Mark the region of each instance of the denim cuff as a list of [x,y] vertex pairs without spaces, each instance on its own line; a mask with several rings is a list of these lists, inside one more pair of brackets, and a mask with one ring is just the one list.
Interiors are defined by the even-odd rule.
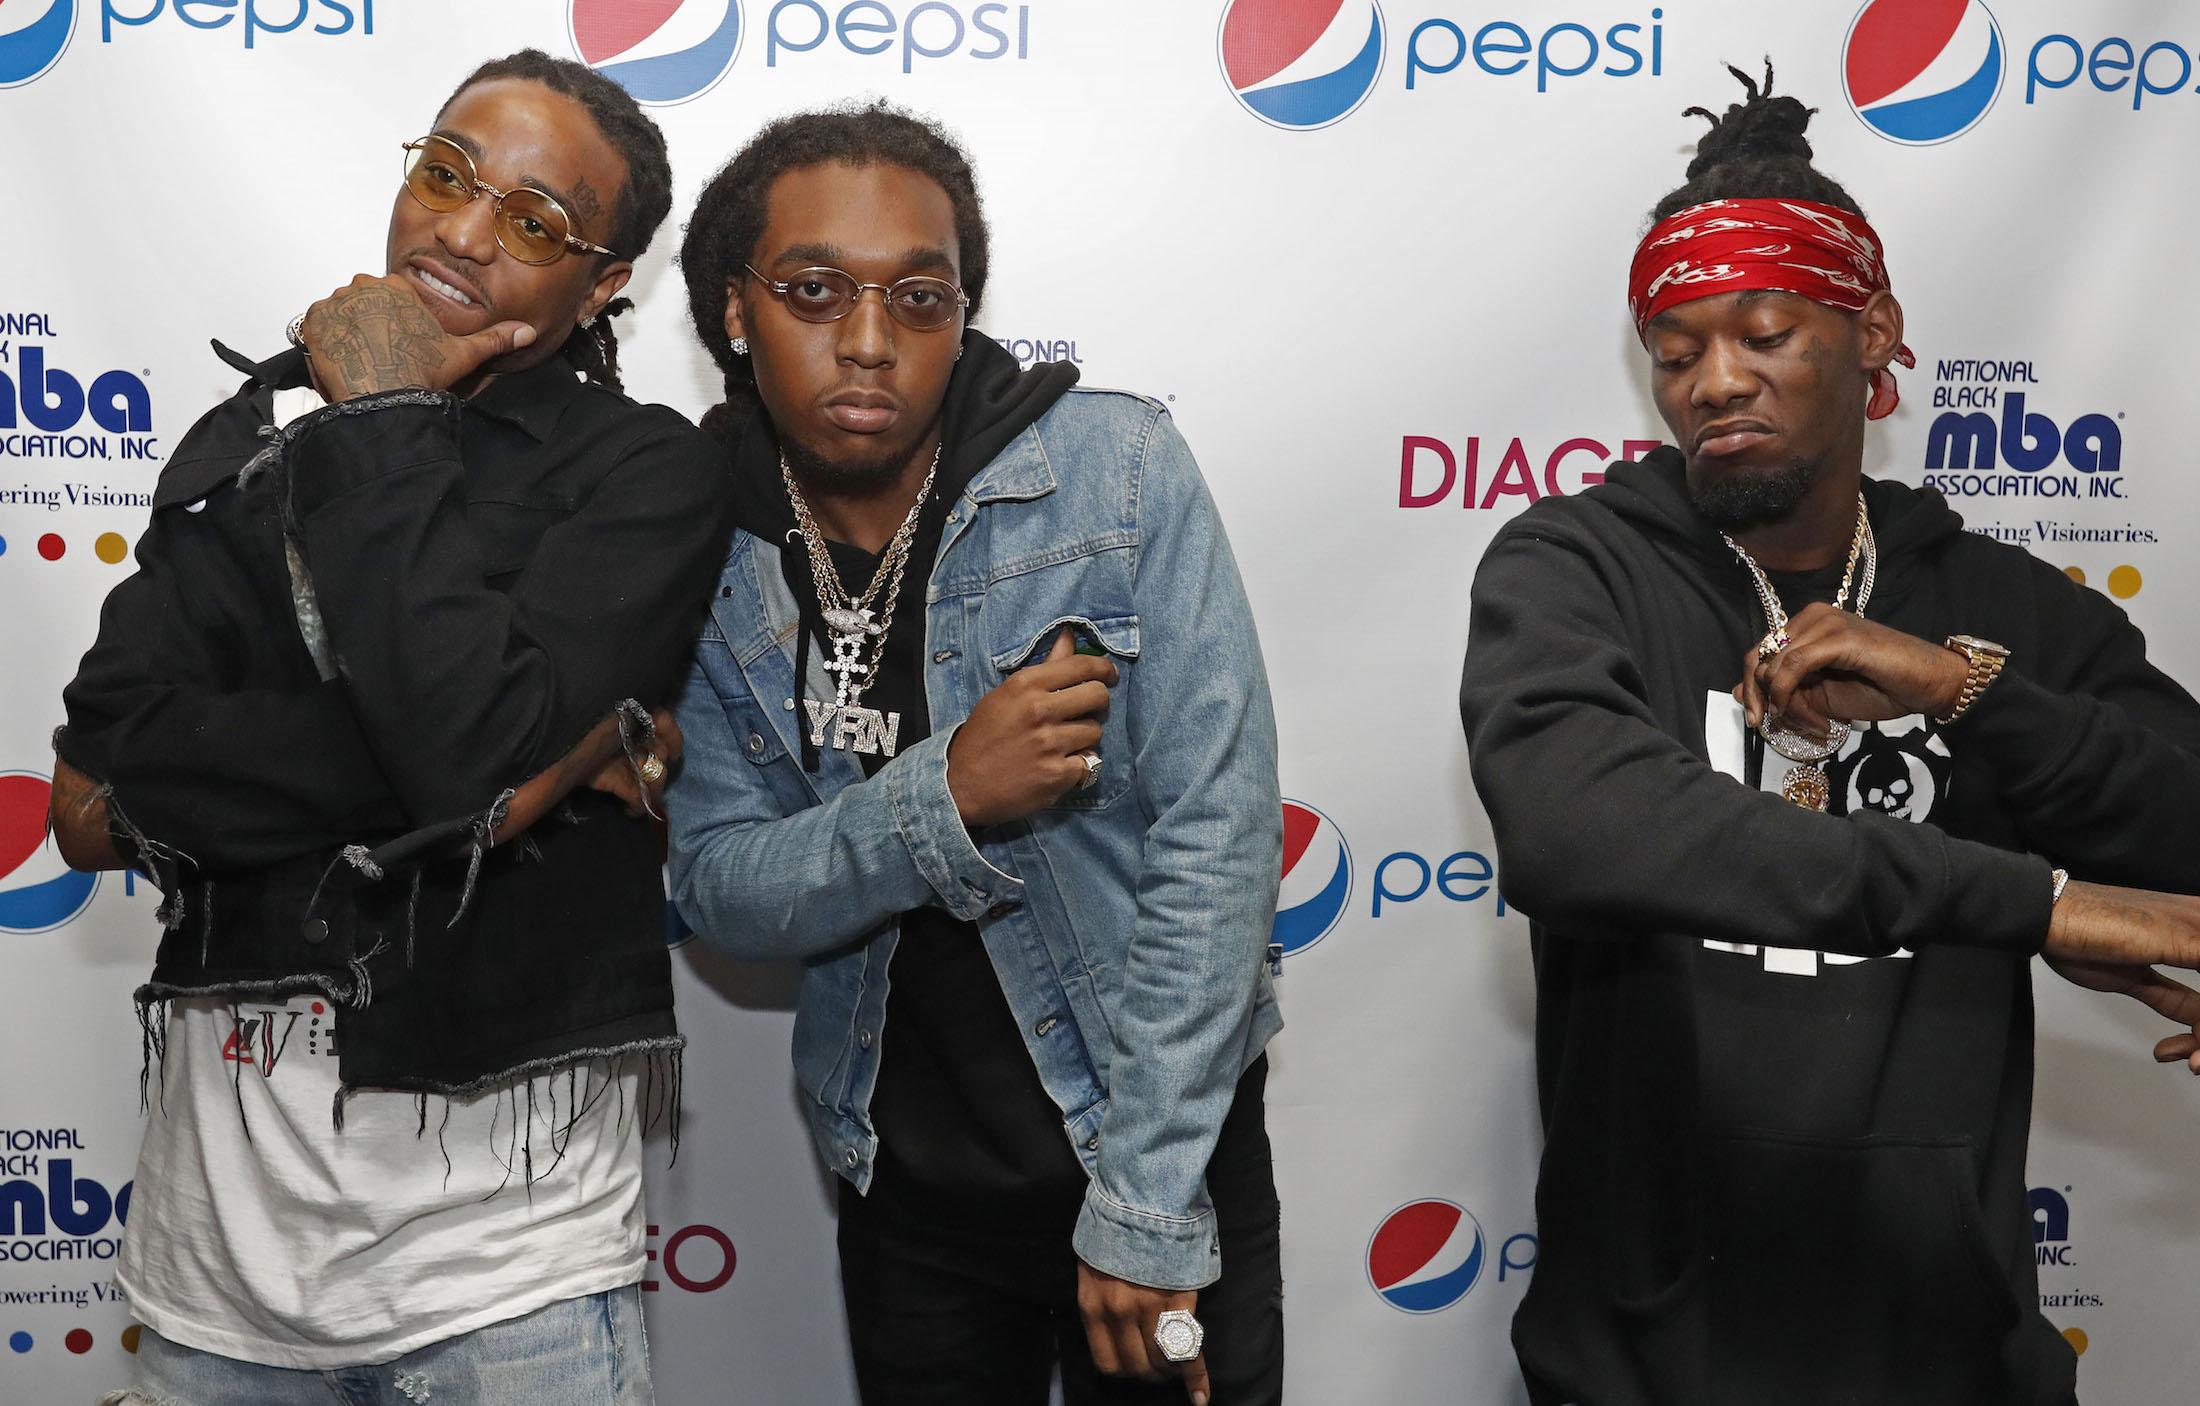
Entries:
[[1021,902],[1024,882],[994,867],[980,853],[960,817],[947,781],[949,746],[960,724],[907,749],[896,765],[883,770],[895,826],[919,872],[953,917],[974,922],[998,906]]
[[1079,1259],[1104,1273],[1144,1287],[1177,1291],[1202,1289],[1218,1280],[1222,1269],[1217,1219],[1210,1205],[1187,1217],[1163,1215],[1127,1207],[1107,1195],[1096,1180],[1088,1189],[1073,1235],[1073,1248]]

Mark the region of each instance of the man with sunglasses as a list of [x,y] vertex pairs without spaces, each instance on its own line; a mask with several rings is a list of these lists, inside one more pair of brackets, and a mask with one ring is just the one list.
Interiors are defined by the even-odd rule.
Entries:
[[648,805],[677,743],[636,704],[669,698],[725,535],[723,471],[708,440],[672,412],[620,394],[606,314],[671,203],[663,137],[623,90],[583,66],[528,51],[482,66],[405,151],[381,275],[356,277],[292,324],[293,349],[258,365],[223,351],[248,380],[190,430],[165,467],[134,575],[109,595],[96,641],[65,696],[52,822],[71,864],[142,869],[164,890],[160,951],[139,996],[152,1106],[117,1278],[146,1328],[117,1401],[183,1406],[330,1401],[633,1405],[651,1400],[637,1289],[645,1263],[640,1181],[644,1112],[676,1097],[678,1060],[656,833],[621,800]]
[[694,321],[727,378],[727,402],[704,421],[730,445],[737,532],[678,714],[689,764],[670,794],[674,898],[705,941],[733,955],[806,961],[793,1055],[820,1156],[841,1179],[840,1258],[857,1377],[864,1403],[1044,1403],[1057,1366],[1069,1403],[1278,1402],[1283,1353],[1277,1202],[1262,1109],[1266,1042],[1279,1026],[1267,960],[1281,847],[1273,719],[1250,612],[1212,501],[1166,412],[1141,397],[1073,389],[1074,367],[1019,365],[966,321],[985,291],[987,232],[968,158],[928,123],[877,106],[787,117],[762,131],[703,192],[681,255]]

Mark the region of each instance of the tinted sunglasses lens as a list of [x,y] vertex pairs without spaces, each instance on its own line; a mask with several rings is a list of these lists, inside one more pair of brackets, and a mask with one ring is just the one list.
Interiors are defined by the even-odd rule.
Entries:
[[571,226],[561,206],[540,192],[522,187],[503,197],[497,219],[497,240],[512,257],[531,264],[549,263],[564,253]]
[[405,180],[408,190],[427,208],[441,212],[455,210],[468,202],[474,194],[474,172],[470,161],[461,149],[442,139],[429,138],[406,151]]
[[889,295],[890,312],[904,325],[916,330],[937,330],[952,322],[959,310],[959,300],[953,286],[941,280],[923,277],[913,277],[896,282]]
[[802,270],[789,279],[784,297],[787,308],[798,317],[815,322],[833,321],[845,316],[851,307],[857,291],[854,280],[838,270],[820,268]]

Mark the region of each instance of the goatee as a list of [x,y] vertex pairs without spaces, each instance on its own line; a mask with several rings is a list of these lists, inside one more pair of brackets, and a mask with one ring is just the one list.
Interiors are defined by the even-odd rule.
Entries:
[[816,493],[832,495],[862,495],[888,484],[908,466],[908,453],[882,452],[867,458],[844,460],[828,460],[797,444],[783,442],[782,449],[788,466],[803,485]]
[[1798,509],[1817,480],[1819,465],[1797,461],[1769,471],[1745,471],[1702,480],[1692,472],[1687,481],[1689,495],[1698,512],[1717,529],[1730,535],[1783,521]]

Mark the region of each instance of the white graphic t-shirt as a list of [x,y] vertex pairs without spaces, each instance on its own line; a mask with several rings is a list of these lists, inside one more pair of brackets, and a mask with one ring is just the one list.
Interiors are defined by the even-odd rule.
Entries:
[[638,1282],[644,1271],[641,1110],[635,1068],[613,1077],[602,1064],[524,1084],[468,1099],[426,1099],[399,1092],[359,1091],[345,1100],[343,1130],[336,1129],[338,1007],[312,994],[286,1000],[181,999],[171,1003],[117,1276],[138,1318],[171,1341],[245,1361],[308,1370],[377,1363],[550,1304]]

